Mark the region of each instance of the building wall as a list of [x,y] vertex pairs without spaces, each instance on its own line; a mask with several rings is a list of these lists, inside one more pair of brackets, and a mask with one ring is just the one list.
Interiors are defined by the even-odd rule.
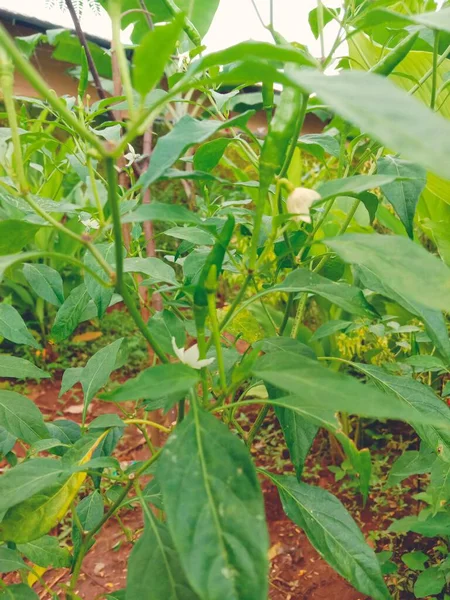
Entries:
[[[34,54],[31,59],[32,63],[46,82],[49,88],[54,90],[58,96],[68,95],[73,96],[77,95],[78,82],[66,72],[74,65],[65,62],[54,60],[52,56],[54,48],[47,44],[39,44]],[[16,96],[37,97],[38,95],[34,89],[20,73],[16,71],[15,74],[14,89]],[[18,36],[28,36],[36,33],[36,29],[17,25],[7,22],[3,24],[13,37]],[[94,102],[99,99],[95,89],[91,85],[88,90]]]

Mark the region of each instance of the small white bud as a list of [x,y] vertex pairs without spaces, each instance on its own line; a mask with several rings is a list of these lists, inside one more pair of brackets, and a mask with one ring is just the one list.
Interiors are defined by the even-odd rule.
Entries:
[[311,223],[310,208],[313,203],[321,198],[320,194],[316,191],[308,188],[300,187],[294,189],[287,199],[287,208],[288,212],[297,215],[292,219],[297,222],[303,221],[307,223]]

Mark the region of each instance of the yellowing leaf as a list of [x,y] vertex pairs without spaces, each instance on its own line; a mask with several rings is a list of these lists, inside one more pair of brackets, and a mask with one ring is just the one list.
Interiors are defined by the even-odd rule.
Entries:
[[[0,540],[22,544],[40,538],[46,534],[61,521],[69,509],[86,477],[86,473],[78,472],[69,476],[63,481],[10,508],[5,514],[0,524]],[[76,459],[72,464],[68,464],[68,469],[72,466],[81,466],[90,460],[94,451],[103,438],[107,435],[108,431],[96,438],[82,439],[76,446],[65,455],[64,459],[69,461],[69,453],[80,453],[81,457]]]
[[81,343],[94,341],[102,337],[103,333],[100,331],[91,331],[81,334],[77,335],[73,337],[72,341],[75,343]]
[[27,577],[27,582],[29,587],[32,587],[43,575],[47,570],[47,567],[40,567],[36,565],[34,565],[32,571],[30,571]]
[[[265,337],[265,333],[262,327],[249,310],[244,309],[226,325],[226,331],[236,337],[239,337],[251,344]],[[218,319],[222,320],[227,313],[227,309],[222,309],[218,311]]]

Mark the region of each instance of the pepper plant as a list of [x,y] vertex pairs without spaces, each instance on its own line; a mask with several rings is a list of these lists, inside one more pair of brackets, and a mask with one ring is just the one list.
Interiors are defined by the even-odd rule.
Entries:
[[[3,129],[8,147],[1,176],[0,271],[7,285],[20,281],[45,303],[53,320],[49,334],[53,344],[70,337],[83,319],[103,316],[110,305],[121,301],[151,349],[154,364],[123,383],[108,384],[110,375],[126,361],[126,342],[120,338],[91,356],[84,367],[68,369],[62,378],[62,393],[80,382],[84,399],[81,425],[61,418],[49,423],[30,399],[14,391],[0,390],[1,450],[11,464],[0,477],[0,570],[40,575],[39,567],[70,566],[66,597],[75,599],[82,564],[103,525],[130,505],[141,507],[145,526],[130,555],[126,588],[113,596],[131,599],[265,600],[268,594],[268,536],[260,482],[265,478],[277,487],[285,513],[306,535],[325,560],[363,594],[376,600],[390,597],[375,554],[340,501],[324,489],[301,481],[305,461],[319,427],[337,439],[358,477],[360,490],[367,497],[370,478],[370,454],[352,434],[349,415],[402,420],[413,425],[437,474],[439,495],[421,521],[423,528],[445,520],[450,456],[450,411],[437,394],[441,382],[422,375],[434,365],[445,372],[450,359],[446,314],[449,308],[450,274],[443,251],[444,223],[428,218],[426,233],[441,231],[437,245],[422,246],[416,207],[431,184],[450,180],[450,124],[436,112],[437,68],[441,55],[439,43],[432,48],[433,69],[418,87],[431,80],[431,109],[389,80],[415,46],[449,31],[450,8],[422,14],[415,2],[407,16],[384,3],[348,1],[336,12],[319,3],[309,21],[319,38],[332,17],[341,25],[330,55],[316,61],[301,45],[288,43],[269,22],[273,43],[247,42],[204,56],[196,23],[207,29],[201,2],[191,3],[186,16],[172,0],[135,7],[133,3],[109,0],[114,49],[124,94],[91,104],[87,95],[88,65],[82,58],[78,99],[57,98],[23,54],[23,47],[0,28],[0,77],[8,129]],[[338,355],[335,343],[337,333],[365,323],[376,337],[391,319],[388,303],[417,324],[398,324],[409,337],[406,360],[363,364]],[[283,430],[293,469],[283,475],[255,467],[249,448],[271,409]],[[353,71],[350,58],[341,61],[338,74],[325,72],[346,36],[357,50],[379,22],[395,24],[398,37],[384,41],[378,60]],[[231,117],[227,113],[228,89],[260,82],[269,125],[267,137],[258,141],[247,127],[252,111]],[[49,139],[36,140],[20,127],[13,91],[14,68],[27,78],[41,97],[39,122]],[[155,143],[148,166],[137,176],[131,168],[140,153],[140,138],[161,115],[172,115],[195,98],[195,116],[185,111]],[[113,452],[126,426],[139,429],[148,441],[149,458],[122,470]],[[18,310],[9,301],[0,303],[0,334],[12,343],[40,347]],[[196,203],[142,202],[147,190],[176,179],[190,180],[197,190]],[[85,195],[72,194],[68,204],[58,188],[43,196],[38,164],[46,179],[48,163],[79,180]],[[155,222],[162,234],[181,241],[173,254],[146,256],[141,223]],[[24,358],[1,356],[0,376],[42,378],[49,375]],[[326,109],[333,117],[325,134],[300,136],[307,113]],[[50,533],[69,514],[72,521],[72,548],[69,554]],[[90,420],[88,407],[96,397],[122,407],[121,418],[115,411]],[[143,318],[141,288],[162,298],[163,310]],[[38,598],[26,583],[7,585],[0,581],[2,597]],[[120,41],[120,31],[130,18],[135,24],[132,62]],[[255,404],[259,412],[247,433],[235,418],[239,411]],[[312,338],[307,315],[314,304],[320,308],[323,324]],[[176,410],[176,423],[163,425],[144,413]],[[165,443],[156,446],[148,432],[156,428],[168,436]],[[325,165],[318,171],[305,168],[310,153]],[[259,330],[255,338],[242,332],[257,317]],[[176,55],[191,43],[190,58],[182,62]],[[13,450],[17,439],[25,450],[18,459]],[[232,147],[246,166],[229,159]],[[60,277],[68,262],[71,266],[69,281]],[[248,340],[244,352],[236,347],[241,336]],[[225,306],[218,306],[224,288],[228,290]],[[283,87],[274,111],[274,90]],[[128,168],[128,182],[119,177]]]

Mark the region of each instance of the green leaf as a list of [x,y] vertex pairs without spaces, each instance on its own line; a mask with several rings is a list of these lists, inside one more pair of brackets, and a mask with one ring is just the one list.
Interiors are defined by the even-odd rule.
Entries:
[[127,258],[124,262],[124,272],[138,272],[146,274],[151,278],[145,282],[152,283],[164,282],[177,285],[178,284],[174,270],[172,267],[160,259],[152,257],[148,257],[146,258]]
[[[210,26],[219,4],[219,0],[177,0],[172,3],[181,10],[194,25],[202,38],[206,34]],[[148,30],[148,22],[144,15],[140,12],[131,12],[131,9],[137,7],[136,0],[125,0],[122,6],[122,11],[125,13],[122,24],[123,27],[131,23],[135,24],[133,32],[131,36],[133,43],[137,43]],[[167,8],[169,6],[162,0],[145,0],[147,9],[151,12],[153,22],[156,23],[169,21],[173,16],[172,11]],[[127,15],[128,10],[131,14]],[[186,49],[183,44],[183,49]]]
[[72,445],[80,439],[81,435],[81,430],[80,425],[72,421],[64,419],[59,419],[52,422],[46,423],[48,431],[52,437],[57,439],[65,444]]
[[341,331],[345,331],[353,323],[349,321],[339,320],[331,320],[321,325],[314,333],[311,338],[311,341],[316,341],[324,338],[334,334]]
[[242,310],[251,303],[269,293],[278,292],[308,292],[322,297],[351,313],[357,315],[373,317],[375,313],[365,299],[361,290],[346,283],[340,283],[330,280],[304,268],[299,268],[289,273],[282,282],[270,288],[264,290],[255,295],[241,306],[240,310]]
[[203,142],[218,131],[224,128],[245,126],[248,120],[254,113],[254,111],[248,111],[227,121],[211,120],[197,120],[189,115],[186,115],[180,119],[169,133],[159,139],[152,153],[152,158],[149,168],[140,178],[138,183],[145,189],[165,173],[165,171],[171,167],[190,146]]
[[439,311],[428,308],[421,303],[409,297],[401,287],[389,285],[387,280],[383,281],[372,271],[364,267],[356,266],[355,272],[363,285],[375,292],[393,300],[408,311],[417,316],[422,320],[431,339],[439,351],[446,360],[450,362],[450,342],[446,323],[443,314]]
[[[317,7],[310,11],[308,16],[308,20],[310,27],[315,39],[319,38],[319,22],[318,14],[319,8]],[[321,9],[322,11],[322,26],[323,28],[330,22],[338,15],[338,11],[336,9],[332,8],[322,5]]]
[[288,517],[304,530],[310,542],[323,558],[342,576],[346,579],[359,591],[376,600],[387,600],[391,598],[383,579],[378,561],[374,552],[366,543],[362,534],[350,515],[338,499],[324,489],[298,482],[293,476],[277,476],[264,472],[277,487],[284,509]]
[[40,439],[48,438],[49,435],[41,413],[37,407],[32,401],[16,392],[0,389],[0,423],[9,433],[24,441],[29,444],[31,444]]
[[5,428],[0,426],[0,455],[3,455],[2,458],[10,452],[13,448],[16,442],[17,438],[9,433]]
[[389,532],[400,533],[405,533],[410,531],[432,538],[438,536],[446,536],[450,535],[450,516],[446,512],[441,512],[424,519],[419,516],[408,516],[393,522],[388,529]]
[[86,54],[84,47],[81,47],[81,68],[78,87],[77,94],[79,98],[83,99],[87,89],[88,84],[89,72],[89,67]]
[[401,558],[407,567],[413,570],[418,570],[422,571],[425,570],[425,563],[430,559],[427,555],[420,551],[416,551],[412,552],[403,554]]
[[38,230],[41,229],[42,225],[34,224],[24,220],[4,220],[0,222],[0,255],[6,255],[13,254],[20,251],[26,245],[33,242],[35,236]]
[[[450,269],[437,258],[429,253],[423,248],[405,237],[374,234],[346,234],[324,242],[346,262],[360,266],[370,271],[384,284],[396,290],[401,290],[401,294],[423,306],[434,309],[449,310],[450,306]],[[423,285],[423,273],[427,273],[427,286]]]
[[60,397],[69,390],[76,384],[80,382],[83,371],[83,367],[70,367],[64,371],[61,384],[61,388],[59,393],[59,397]]
[[54,269],[44,264],[34,263],[29,263],[24,265],[23,270],[23,274],[33,290],[37,295],[53,305],[60,306],[64,301],[63,283],[60,274]]
[[281,426],[283,433],[289,452],[291,461],[294,467],[298,479],[300,480],[305,462],[318,431],[319,427],[314,423],[291,410],[280,407],[275,407],[276,416]]
[[186,331],[182,321],[173,313],[165,309],[162,311],[156,312],[149,320],[147,325],[151,333],[166,354],[175,355],[172,344],[172,338],[175,338],[175,341],[178,348],[184,347],[186,339]]
[[111,373],[115,368],[117,357],[123,338],[121,338],[106,346],[97,352],[89,359],[80,376],[80,381],[84,395],[84,402],[82,420],[84,422],[90,402],[98,391],[108,382]]
[[21,558],[17,551],[2,546],[0,549],[0,573],[9,573],[17,570],[26,568],[26,565]]
[[143,98],[148,94],[153,87],[159,83],[169,58],[173,53],[183,25],[183,18],[179,16],[172,21],[163,25],[156,25],[154,29],[148,32],[140,42],[139,46],[134,50],[132,63],[133,67],[133,87]]
[[81,316],[89,301],[89,293],[84,284],[82,284],[72,290],[67,298],[58,310],[51,332],[52,337],[55,342],[60,342],[69,337],[76,328],[81,320]]
[[446,370],[445,366],[442,360],[436,356],[432,355],[426,355],[416,354],[418,355],[413,355],[406,358],[401,361],[402,362],[409,365],[413,367],[416,372],[422,372],[426,371],[437,372]]
[[289,44],[275,44],[251,40],[236,44],[230,47],[209,54],[197,61],[192,65],[191,70],[195,72],[218,65],[224,65],[241,61],[244,59],[250,59],[251,66],[255,64],[252,59],[294,63],[303,66],[313,67],[317,65],[317,61],[310,55],[302,49]]
[[[166,443],[156,471],[162,490],[169,529],[190,584],[202,600],[267,600],[268,563],[267,559],[268,539],[261,491],[255,469],[245,446],[217,419],[194,406]],[[180,511],[180,498],[184,498],[182,511]]]
[[334,197],[341,196],[347,196],[350,194],[358,195],[368,190],[380,187],[381,186],[386,185],[395,181],[396,176],[392,175],[356,175],[356,176],[340,179],[336,179],[325,182],[316,190],[321,196],[322,200],[327,200]]
[[36,258],[36,252],[24,252],[22,253],[0,256],[0,281],[2,281],[6,270],[14,264],[27,261],[28,259],[32,259]]
[[[86,271],[84,278],[85,286],[90,297],[94,302],[97,308],[97,313],[100,318],[104,315],[111,301],[114,291],[113,287],[106,287],[101,284]],[[95,259],[90,252],[86,252],[84,259],[84,264],[91,269],[104,281],[109,283],[108,276]],[[115,260],[115,251],[114,244],[106,243],[102,243],[95,246],[108,264],[113,264]]]
[[437,567],[432,567],[420,573],[414,585],[414,594],[416,598],[425,598],[440,593],[446,585],[446,580],[444,571],[442,571]]
[[195,153],[193,161],[194,167],[196,170],[209,172],[218,165],[227,147],[233,140],[225,137],[221,137],[205,143],[200,146]]
[[[63,472],[63,468],[60,461],[49,458],[37,458],[20,463],[0,476],[2,493],[0,497],[0,512],[2,513],[47,488],[52,486],[57,483]],[[0,524],[0,534],[1,532],[1,522]]]
[[[51,29],[47,31],[48,43],[56,47],[51,57],[57,61],[67,62],[78,65],[82,64],[81,44],[77,36],[73,34],[68,30],[64,29]],[[88,46],[98,72],[101,77],[112,79],[111,59],[108,51],[93,42],[88,41]]]
[[52,377],[52,376],[34,365],[28,360],[7,355],[0,355],[0,377],[22,379],[39,379]]
[[338,114],[387,147],[399,153],[406,158],[445,178],[450,179],[450,166],[445,158],[450,152],[450,122],[432,111],[384,77],[370,73],[354,71],[344,71],[337,76],[328,76],[315,70],[303,69],[295,72],[285,73],[286,77],[310,93],[314,92]]
[[0,305],[0,336],[1,336],[17,344],[24,344],[36,348],[40,348],[40,346],[28,330],[24,321],[16,309],[8,304],[2,303]]
[[257,359],[252,369],[253,375],[268,383],[293,395],[282,398],[270,398],[269,403],[294,410],[309,410],[313,413],[324,410],[340,411],[372,417],[398,419],[423,424],[442,425],[442,416],[434,413],[426,414],[407,404],[394,395],[390,395],[369,386],[360,383],[350,376],[327,369],[314,360],[289,353],[275,352]]
[[[431,388],[411,378],[392,375],[380,367],[358,363],[356,363],[356,367],[371,378],[377,385],[387,392],[395,395],[409,407],[419,414],[414,419],[413,425],[420,437],[446,462],[450,462],[450,409],[435,394]],[[421,425],[422,418],[430,417],[437,423],[441,423],[441,428],[437,425]]]
[[340,150],[338,140],[333,136],[326,134],[307,134],[301,136],[298,141],[297,146],[302,149],[302,150],[311,154],[322,161],[325,159],[325,153],[338,158]]
[[265,353],[276,352],[284,352],[293,353],[306,356],[313,359],[316,358],[314,351],[308,346],[298,340],[286,337],[277,336],[277,337],[266,338],[258,341],[253,344],[254,348]]
[[28,585],[24,584],[15,584],[13,585],[7,586],[0,591],[0,598],[3,600],[39,600],[39,596]]
[[[399,484],[402,481],[412,475],[419,474],[429,473],[437,459],[436,454],[430,449],[424,447],[419,450],[421,451],[406,451],[394,462],[389,473],[389,477],[387,483],[387,487]],[[442,463],[447,466],[447,463]]]
[[60,547],[58,538],[46,535],[34,541],[23,544],[18,544],[17,549],[29,559],[32,563],[45,568],[51,567],[58,568],[66,568],[70,566],[71,557],[67,548]]
[[90,531],[100,523],[104,515],[104,502],[102,496],[98,490],[96,490],[84,498],[78,503],[76,509],[79,519],[84,531]]
[[137,377],[130,379],[124,384],[115,389],[100,396],[100,399],[117,402],[144,399],[155,400],[163,398],[169,394],[185,394],[198,382],[199,378],[198,372],[184,364],[178,363],[174,364],[166,364],[148,368],[141,372]]
[[199,216],[195,213],[180,205],[174,204],[166,204],[155,202],[139,206],[136,210],[128,214],[121,219],[123,223],[150,221],[160,221],[177,223],[198,224],[202,222]]
[[204,231],[199,228],[195,227],[174,227],[167,230],[163,233],[179,240],[184,240],[189,241],[197,245],[214,245],[214,237],[208,232]]
[[127,575],[126,600],[134,600],[141,598],[149,600],[195,600],[199,597],[193,592],[188,583],[172,540],[166,525],[156,520],[152,514],[148,511],[143,533],[133,548],[129,559]]
[[420,196],[426,184],[426,170],[419,166],[405,160],[389,155],[378,160],[377,165],[377,170],[380,175],[395,175],[399,177],[411,178],[408,180],[398,180],[381,186],[383,192],[387,199],[392,205],[405,227],[408,234],[411,239],[413,238],[413,224],[416,207]]

